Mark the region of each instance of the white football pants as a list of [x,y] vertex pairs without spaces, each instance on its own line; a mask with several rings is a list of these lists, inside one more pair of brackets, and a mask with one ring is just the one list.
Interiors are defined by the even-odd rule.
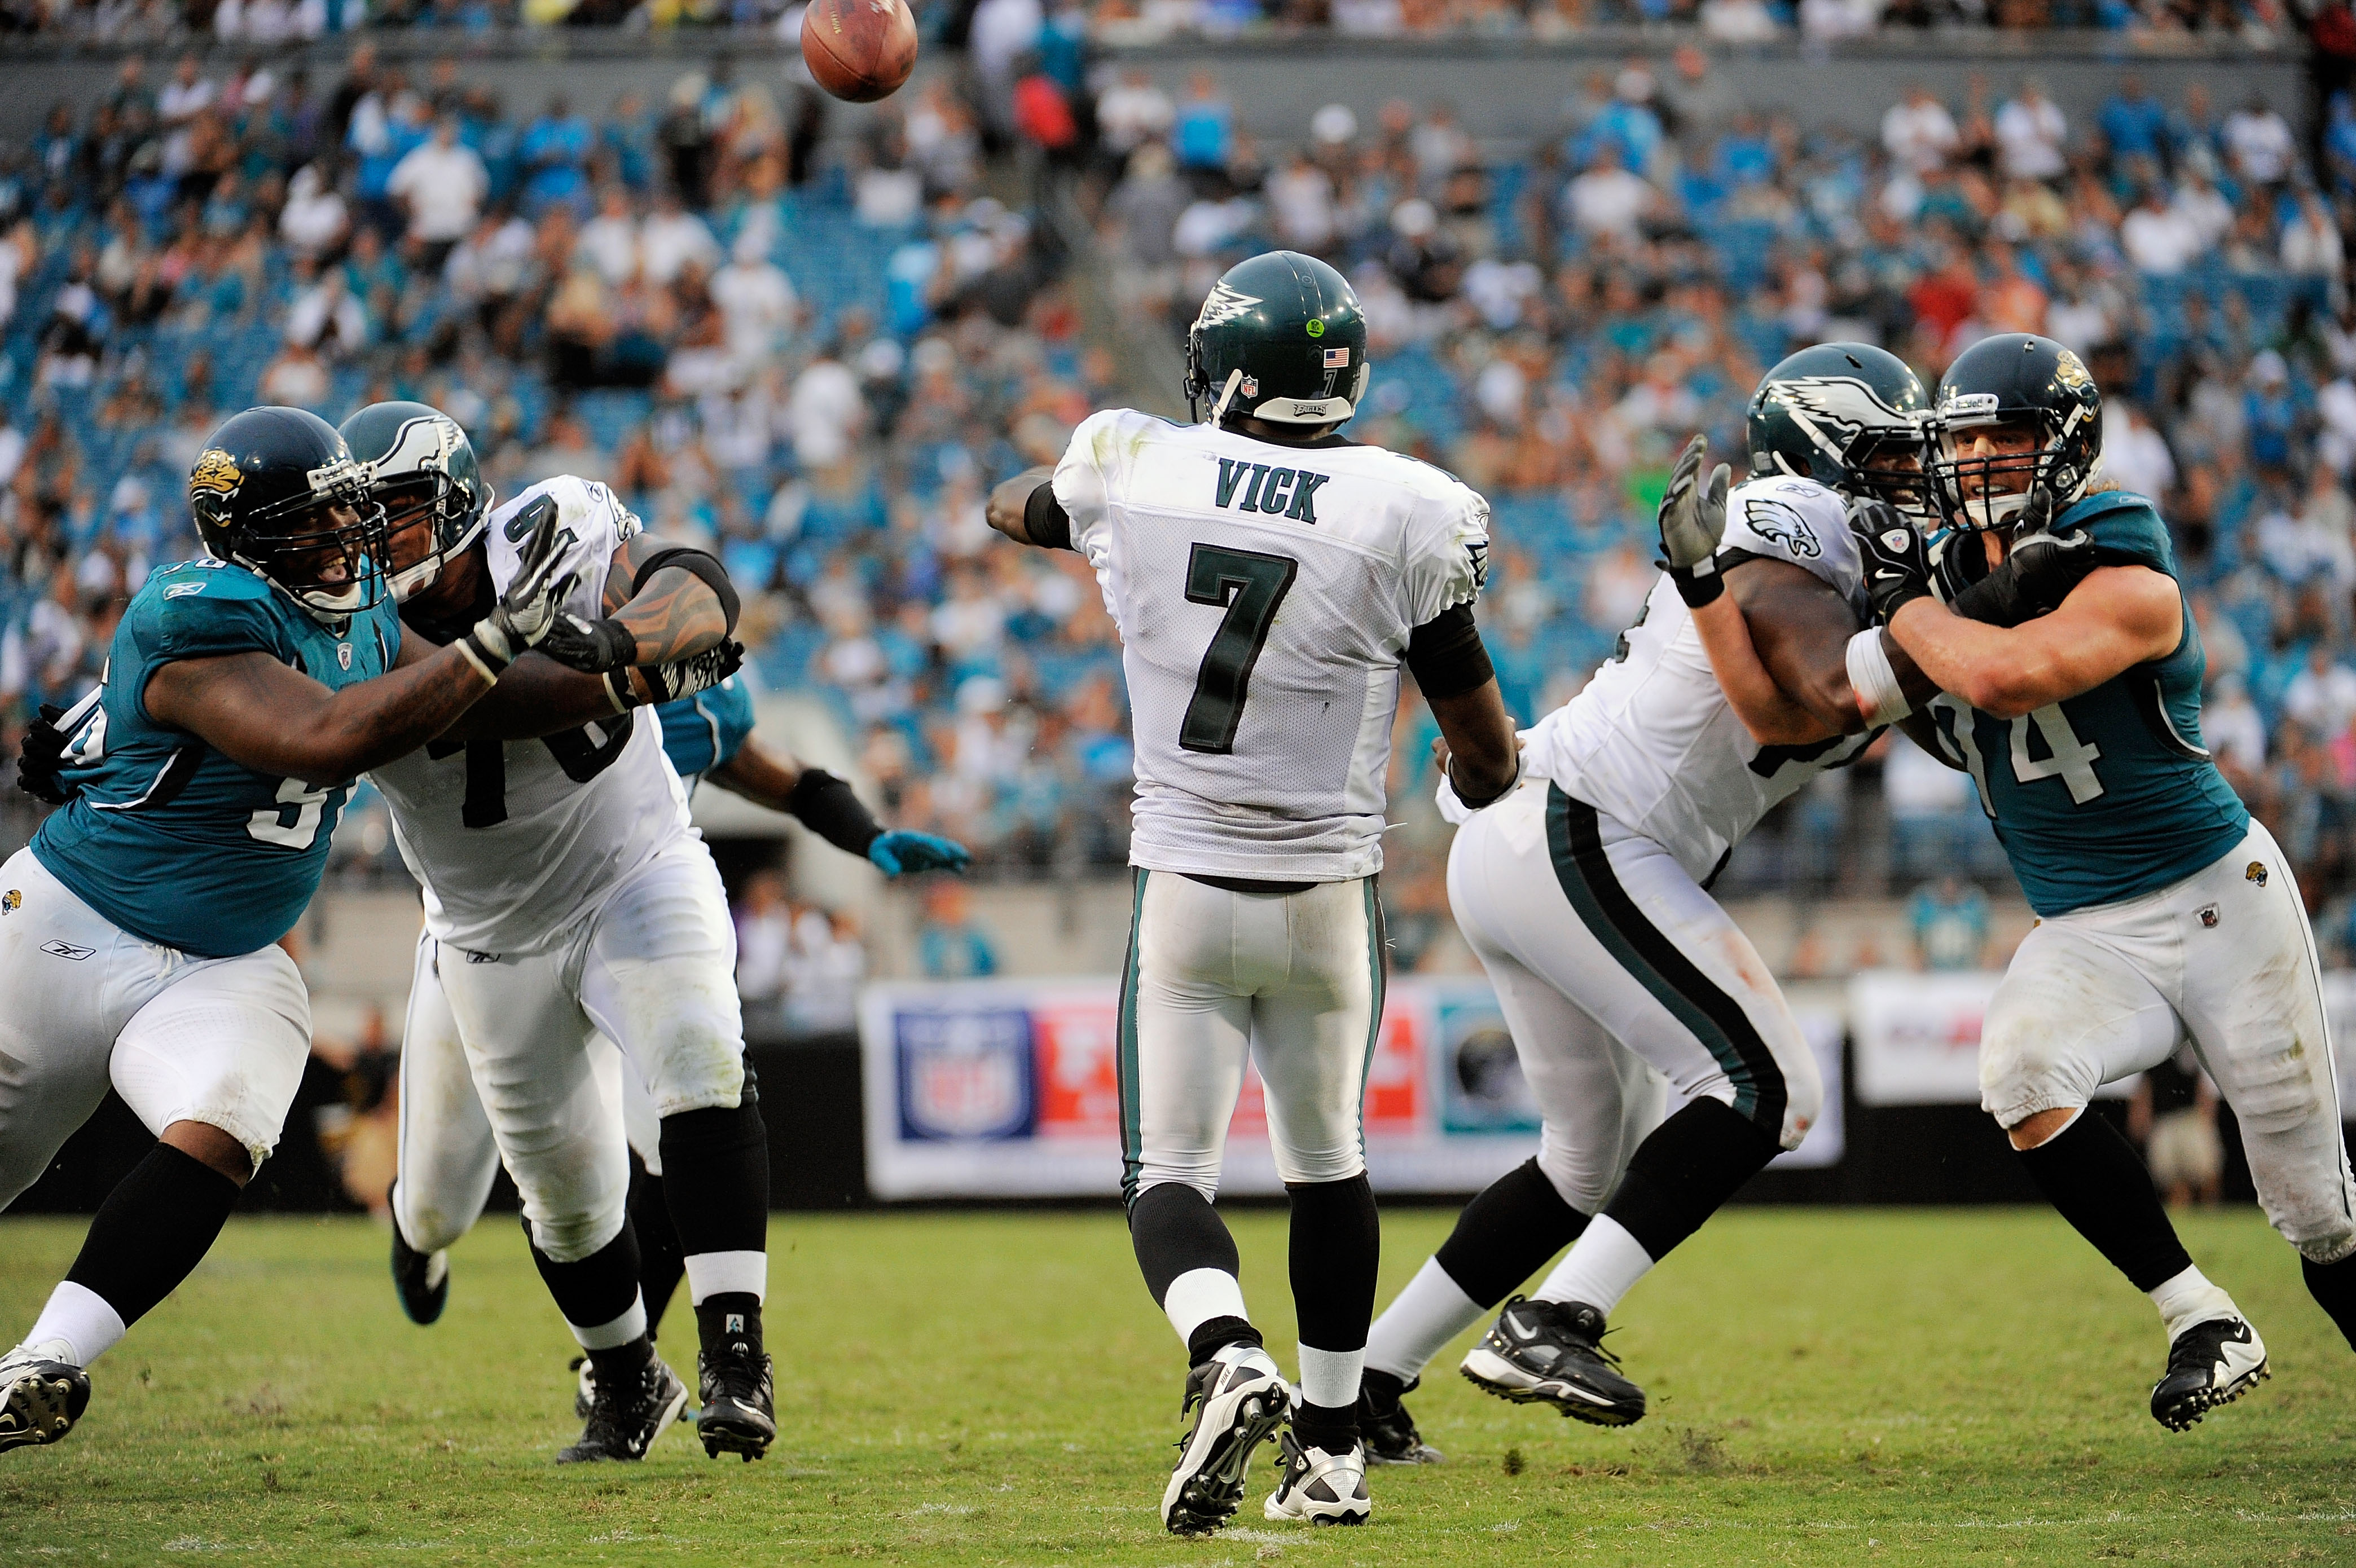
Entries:
[[422,939],[402,1046],[400,1168],[393,1205],[405,1239],[422,1252],[450,1245],[479,1215],[499,1160],[516,1181],[535,1245],[558,1263],[589,1257],[621,1231],[628,1186],[626,1100],[632,1077],[640,1080],[648,1144],[660,1115],[739,1104],[744,1079],[743,1029],[734,976],[735,940],[718,872],[701,841],[690,840],[643,866],[546,953],[483,956]]
[[1379,908],[1373,879],[1322,883],[1292,894],[1230,891],[1173,872],[1136,870],[1132,935],[1121,995],[1119,1042],[1125,1199],[1162,1182],[1184,1183],[1214,1200],[1219,1184],[1225,1141],[1249,1061],[1257,1064],[1265,1087],[1268,1125],[1279,1174],[1288,1184],[1344,1181],[1365,1171],[1361,1102],[1382,1009],[1385,956]]
[[1717,1098],[1794,1148],[1820,1114],[1823,1090],[1812,1051],[1773,979],[1746,935],[1665,848],[1538,778],[1460,827],[1449,860],[1449,891],[1454,917],[1492,979],[1543,1122],[1539,1164],[1566,1202],[1584,1214],[1598,1213],[1615,1189],[1635,1147],[1661,1119],[1667,1096],[1648,1068],[1688,1096]]
[[2097,1086],[2158,1066],[2188,1039],[2236,1116],[2261,1203],[2274,1227],[2309,1258],[2328,1264],[2356,1251],[2356,1196],[2343,1142],[2331,1044],[2319,983],[2319,965],[2304,907],[2288,862],[2264,826],[2255,822],[2236,849],[2186,880],[2143,896],[2041,920],[2020,944],[1985,1016],[1979,1058],[1984,1108],[2008,1129],[2043,1109],[2083,1107]]
[[158,1136],[176,1121],[195,1121],[217,1127],[243,1144],[257,1168],[275,1147],[310,1052],[311,1019],[307,992],[293,960],[277,945],[227,958],[204,958],[145,942],[112,924],[58,880],[27,847],[0,864],[0,1210],[38,1179],[67,1139],[95,1112],[112,1083],[149,1131]]

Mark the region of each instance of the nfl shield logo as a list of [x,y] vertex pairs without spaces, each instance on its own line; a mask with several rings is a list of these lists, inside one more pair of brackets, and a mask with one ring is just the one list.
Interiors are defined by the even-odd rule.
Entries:
[[910,1140],[1006,1139],[1029,1136],[1036,1121],[1035,1053],[1029,1011],[1017,1007],[902,1013],[896,1020],[900,1092],[901,1136]]
[[341,669],[348,672],[351,668],[353,660],[353,648],[349,643],[338,644],[337,652],[338,662]]

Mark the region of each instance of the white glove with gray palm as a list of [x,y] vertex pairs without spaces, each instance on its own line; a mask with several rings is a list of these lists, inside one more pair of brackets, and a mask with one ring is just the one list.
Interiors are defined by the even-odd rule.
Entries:
[[1717,598],[1724,588],[1714,560],[1724,533],[1730,470],[1728,464],[1719,464],[1704,485],[1701,475],[1708,455],[1706,435],[1696,434],[1686,447],[1674,470],[1656,517],[1667,571],[1688,607],[1698,608]]

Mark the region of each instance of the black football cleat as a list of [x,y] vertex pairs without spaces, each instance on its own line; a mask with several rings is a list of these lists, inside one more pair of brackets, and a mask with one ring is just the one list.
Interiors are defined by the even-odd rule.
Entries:
[[1366,1483],[1366,1450],[1362,1443],[1339,1455],[1303,1443],[1295,1431],[1288,1430],[1282,1435],[1277,1488],[1264,1502],[1263,1517],[1276,1522],[1307,1520],[1315,1525],[1360,1525],[1366,1522],[1371,1506]]
[[600,1379],[580,1440],[557,1454],[557,1464],[605,1461],[642,1461],[652,1444],[679,1416],[689,1396],[686,1386],[659,1357],[654,1357],[637,1372],[616,1381],[623,1386],[609,1389]]
[[1495,1324],[1467,1355],[1461,1367],[1464,1377],[1487,1392],[1515,1403],[1550,1403],[1566,1416],[1598,1425],[1621,1426],[1641,1421],[1646,1407],[1644,1392],[1617,1371],[1618,1359],[1599,1344],[1605,1330],[1605,1317],[1590,1306],[1515,1298],[1506,1304]]
[[425,1254],[412,1247],[402,1234],[397,1213],[392,1216],[391,1272],[396,1292],[405,1315],[414,1323],[423,1327],[436,1322],[446,1306],[449,1284],[449,1261],[446,1248]]
[[700,1409],[694,1422],[697,1434],[711,1458],[733,1452],[747,1463],[764,1456],[776,1436],[772,1360],[767,1354],[754,1351],[747,1343],[737,1341],[716,1353],[705,1352],[699,1357]]
[[91,1392],[87,1372],[54,1353],[66,1348],[62,1341],[52,1341],[37,1346],[20,1346],[0,1360],[0,1453],[19,1446],[51,1445],[66,1436],[85,1410]]
[[2271,1375],[2265,1348],[2249,1324],[2237,1317],[2213,1319],[2187,1328],[2171,1342],[2167,1371],[2152,1390],[2151,1412],[2156,1421],[2171,1431],[2189,1431],[2211,1409],[2234,1401]]
[[1181,1414],[1194,1413],[1194,1425],[1178,1445],[1180,1452],[1162,1501],[1162,1519],[1170,1533],[1184,1536],[1204,1535],[1224,1525],[1241,1505],[1251,1455],[1288,1420],[1291,1392],[1272,1360],[1258,1344],[1234,1343],[1224,1347],[1189,1372]]
[[1444,1463],[1444,1455],[1423,1441],[1409,1413],[1405,1409],[1401,1396],[1419,1387],[1419,1378],[1402,1382],[1389,1374],[1370,1370],[1364,1373],[1356,1412],[1365,1461],[1377,1465],[1424,1465]]

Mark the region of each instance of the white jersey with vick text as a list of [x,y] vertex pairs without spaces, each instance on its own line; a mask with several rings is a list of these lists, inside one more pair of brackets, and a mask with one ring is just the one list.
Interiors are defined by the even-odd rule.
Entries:
[[1131,410],[1095,413],[1077,428],[1052,483],[1119,627],[1132,710],[1137,783],[1130,862],[1149,869],[1276,880],[1328,881],[1365,877],[1380,869],[1387,770],[1402,659],[1412,629],[1477,596],[1486,564],[1488,507],[1480,496],[1441,470],[1376,447],[1338,441],[1309,447],[1274,444],[1207,425],[1181,426]]
[[[423,889],[427,930],[440,943],[474,952],[504,955],[537,953],[664,847],[691,833],[684,793],[661,748],[659,723],[640,709],[541,739],[431,744],[375,770],[370,776],[391,805],[396,845]],[[515,573],[524,530],[509,531],[532,499],[545,493],[558,501],[564,560],[558,571],[579,573],[565,608],[587,619],[603,615],[603,593],[614,553],[641,525],[605,485],[561,475],[527,489],[491,515],[484,536],[490,576],[502,590]]]
[[[1870,741],[1873,733],[1839,737],[1804,747],[1761,746],[1727,702],[1676,587],[1664,573],[1615,652],[1578,697],[1526,731],[1526,767],[1666,848],[1690,875],[1705,884],[1766,812],[1817,774],[1852,761]],[[1719,561],[1755,557],[1795,563],[1836,589],[1866,624],[1869,610],[1860,560],[1838,494],[1807,480],[1777,476],[1750,481],[1731,491]]]

